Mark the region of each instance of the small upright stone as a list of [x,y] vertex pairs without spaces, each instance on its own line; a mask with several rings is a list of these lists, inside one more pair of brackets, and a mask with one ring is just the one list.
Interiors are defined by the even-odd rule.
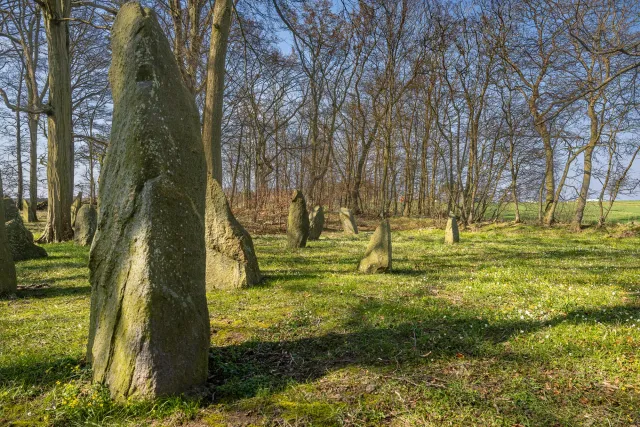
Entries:
[[30,206],[26,199],[22,199],[22,205],[20,208],[22,215],[23,219],[26,221],[31,222],[29,218],[30,214]]
[[[8,243],[6,230],[4,225],[5,221],[4,200],[0,198],[0,296],[14,294],[17,286],[15,265]],[[0,175],[0,196],[2,193],[2,179]]]
[[346,208],[341,208],[339,213],[339,217],[345,234],[350,235],[358,234],[358,230],[354,214],[350,209]]
[[232,213],[225,195],[219,183],[213,177],[209,177],[207,185],[207,201],[205,223],[205,238],[207,250],[206,257],[206,279],[207,289],[229,289],[249,287],[258,283],[262,278],[252,240],[249,234],[236,219]]
[[80,191],[74,200],[71,207],[71,221],[72,227],[75,227],[75,223],[77,216],[78,212],[82,206],[82,199],[83,195]]
[[310,226],[308,240],[318,240],[323,230],[325,218],[324,217],[323,206],[316,206],[313,210],[309,215]]
[[112,62],[109,75],[113,98],[113,124],[109,147],[103,166],[99,191],[98,226],[90,254],[89,266],[92,291],[87,359],[93,365],[93,382],[106,384],[113,398],[120,400],[154,399],[161,396],[178,395],[205,384],[208,370],[210,331],[205,284],[205,251],[204,232],[206,169],[200,133],[200,120],[194,97],[185,86],[175,57],[153,11],[131,1],[120,8],[111,30]]
[[292,199],[289,210],[287,232],[288,247],[293,248],[304,248],[308,239],[309,229],[309,217],[307,212],[306,203],[303,193],[299,190],[295,190]]
[[19,214],[17,217],[5,224],[7,237],[14,261],[19,261],[43,258],[48,256],[46,250],[42,247],[34,243],[33,235],[25,226],[21,216]]
[[359,271],[363,273],[382,273],[391,271],[392,267],[392,258],[391,235],[389,220],[385,219],[380,224],[372,236],[369,243],[364,257],[360,262],[359,267]]
[[17,218],[20,217],[20,211],[18,210],[16,202],[12,198],[8,197],[4,197],[3,201],[5,214],[4,217],[4,222],[8,222]]
[[97,225],[97,210],[93,205],[85,204],[78,210],[76,217],[74,229],[74,239],[75,243],[81,246],[90,246],[93,240]]
[[459,243],[459,233],[457,221],[457,217],[451,213],[446,226],[445,235],[445,243],[450,244]]

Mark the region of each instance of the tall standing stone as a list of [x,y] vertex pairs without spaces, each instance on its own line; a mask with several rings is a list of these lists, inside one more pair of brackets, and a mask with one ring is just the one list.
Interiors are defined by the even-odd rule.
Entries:
[[375,231],[371,238],[364,256],[359,265],[359,271],[366,273],[381,273],[391,271],[392,267],[392,258],[391,235],[389,220],[385,218]]
[[207,185],[207,201],[205,223],[206,259],[206,279],[207,289],[228,289],[248,287],[259,283],[262,277],[260,271],[251,236],[236,219],[232,213],[225,195],[219,183],[214,179],[209,179]]
[[88,357],[93,366],[93,381],[107,384],[114,399],[151,399],[159,396],[179,394],[205,383],[207,377],[210,328],[206,298],[204,225],[206,169],[201,141],[199,117],[194,98],[184,85],[176,60],[153,12],[135,3],[127,3],[120,9],[111,31],[112,62],[109,76],[112,90],[114,107],[111,141],[102,172],[99,193],[98,227],[90,256],[90,280],[92,286]]
[[457,217],[451,213],[446,226],[445,233],[445,243],[450,244],[459,243],[459,233],[457,221]]
[[289,210],[287,232],[288,247],[293,248],[304,248],[308,239],[309,229],[309,219],[306,206],[306,202],[303,193],[296,189],[293,194]]
[[325,220],[324,215],[323,206],[316,206],[313,210],[309,215],[310,228],[309,231],[308,240],[318,240],[323,230]]
[[341,208],[339,213],[339,217],[345,234],[350,235],[358,234],[358,230],[354,214],[350,209],[346,208]]
[[97,209],[92,205],[88,204],[84,204],[78,211],[76,216],[74,228],[74,242],[81,246],[91,246],[95,233],[97,225]]
[[[6,295],[15,293],[17,285],[15,265],[8,243],[5,225],[5,219],[4,200],[0,197],[0,295]],[[0,174],[0,195],[2,195],[2,178]]]

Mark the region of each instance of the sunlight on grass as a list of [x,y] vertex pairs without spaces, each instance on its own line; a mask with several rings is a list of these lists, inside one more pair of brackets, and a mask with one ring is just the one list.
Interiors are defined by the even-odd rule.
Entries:
[[284,236],[257,236],[254,240],[266,281],[250,290],[208,292],[212,331],[210,361],[212,400],[176,398],[153,403],[114,404],[102,387],[90,385],[90,368],[84,363],[90,291],[87,275],[88,250],[71,244],[47,245],[49,259],[18,263],[20,286],[17,299],[0,301],[0,424],[15,422],[30,425],[83,425],[87,423],[115,425],[174,424],[195,420],[204,425],[280,424],[301,425],[438,425],[445,422],[460,425],[627,425],[640,422],[640,364],[637,355],[640,344],[639,275],[640,239],[614,230],[570,233],[561,228],[545,229],[504,224],[488,226],[477,232],[463,231],[461,245],[443,246],[443,231],[426,227],[393,233],[394,273],[367,277],[354,271],[371,232],[347,239],[339,233],[328,233],[305,249],[289,253]]

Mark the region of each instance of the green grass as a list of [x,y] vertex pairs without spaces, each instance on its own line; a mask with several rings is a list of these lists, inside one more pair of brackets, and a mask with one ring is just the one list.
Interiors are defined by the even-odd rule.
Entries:
[[[640,221],[640,201],[616,201],[613,206],[607,218],[607,222],[611,224],[624,223],[634,221]],[[572,222],[575,212],[576,201],[559,203],[555,217],[557,221],[564,223]],[[538,211],[539,207],[538,203],[527,202],[519,204],[521,219],[527,222],[536,222],[538,219]],[[599,206],[597,202],[587,202],[584,214],[583,221],[584,225],[592,225],[597,224],[600,214]],[[506,207],[500,216],[500,220],[511,221],[515,220],[515,210],[514,205],[510,202]],[[604,206],[607,207],[606,201]]]
[[[462,244],[450,247],[442,244],[444,231],[426,227],[393,232],[394,273],[367,277],[354,272],[371,231],[349,239],[338,233],[328,233],[305,249],[292,253],[285,248],[285,236],[257,236],[254,241],[266,280],[258,288],[208,293],[212,330],[210,363],[212,399],[173,398],[150,403],[115,404],[103,387],[90,384],[90,367],[84,363],[90,291],[87,275],[88,250],[68,244],[48,245],[49,259],[18,263],[20,288],[17,299],[0,301],[0,425],[361,425],[527,425],[627,425],[640,424],[640,280],[640,240],[637,229],[622,226],[603,231],[568,232],[563,228],[545,229],[527,225],[502,224],[462,233]],[[402,219],[391,221],[397,231]]]

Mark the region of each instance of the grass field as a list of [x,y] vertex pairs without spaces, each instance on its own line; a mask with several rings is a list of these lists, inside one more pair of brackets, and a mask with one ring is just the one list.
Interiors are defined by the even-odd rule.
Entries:
[[[607,222],[611,224],[621,223],[625,223],[633,221],[640,221],[640,201],[616,201],[613,206],[607,218]],[[566,223],[571,222],[575,213],[575,202],[561,202],[558,206],[556,214],[556,218],[559,222]],[[520,203],[519,206],[522,221],[535,222],[538,218],[538,211],[539,207],[538,203]],[[583,221],[585,225],[592,225],[597,224],[600,214],[598,202],[587,202],[584,215]],[[505,221],[513,221],[515,217],[514,204],[508,204],[499,217]]]
[[462,243],[451,248],[442,244],[444,232],[414,221],[408,231],[406,219],[393,220],[394,273],[363,277],[354,271],[371,231],[350,239],[338,233],[324,233],[322,239],[295,253],[288,252],[283,235],[257,236],[255,245],[266,280],[258,288],[208,293],[212,330],[210,360],[210,396],[199,399],[173,398],[151,403],[113,404],[104,388],[90,383],[90,368],[85,363],[90,288],[87,278],[88,250],[68,244],[48,245],[49,259],[17,263],[20,288],[16,299],[0,300],[0,425],[187,425],[191,426],[222,425],[394,425],[619,426],[640,425],[640,234],[637,228],[621,226],[572,234],[563,228],[544,229],[528,225],[497,224],[462,233]]

